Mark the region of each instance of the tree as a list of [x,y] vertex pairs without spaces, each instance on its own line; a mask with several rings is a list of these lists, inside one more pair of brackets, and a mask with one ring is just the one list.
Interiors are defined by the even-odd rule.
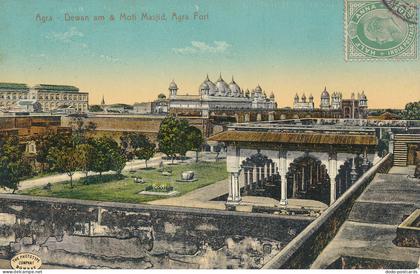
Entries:
[[185,119],[179,119],[178,122],[178,127],[176,139],[176,149],[177,153],[181,155],[181,159],[182,161],[185,157],[187,152],[191,149],[191,145],[190,141],[188,137],[189,124],[187,120]]
[[97,127],[95,123],[90,121],[86,122],[84,117],[80,116],[75,116],[70,123],[72,125],[73,129],[73,133],[72,137],[75,144],[80,144],[87,143],[89,138],[88,139],[88,134],[96,129],[96,127]]
[[127,133],[128,132],[124,132],[122,136],[120,138],[120,142],[123,153],[124,153],[127,160],[131,160],[134,159],[135,154],[134,153],[134,148],[133,146],[139,141],[136,139],[140,138],[138,136],[139,134],[131,132]]
[[126,158],[123,153],[122,149],[119,147],[117,142],[111,138],[106,136],[107,137],[101,137],[94,140],[93,145],[92,161],[91,166],[92,171],[97,172],[102,176],[102,173],[106,171],[112,170],[117,172],[117,174],[120,174],[124,167],[126,163]]
[[195,151],[196,153],[196,162],[198,162],[199,151],[200,151],[204,143],[204,140],[202,132],[197,128],[193,126],[189,126],[187,132],[187,138],[189,145],[189,149]]
[[411,120],[420,120],[420,101],[416,101],[418,102],[413,102],[406,104],[405,109],[403,113],[404,119]]
[[89,106],[89,111],[92,112],[102,112],[104,111],[102,107],[99,105],[93,105]]
[[46,171],[46,164],[49,169],[52,164],[48,157],[50,150],[54,148],[63,148],[72,146],[72,139],[71,134],[67,133],[57,133],[50,131],[35,138],[35,140],[37,151],[36,159],[38,163],[41,163],[42,172]]
[[126,159],[124,155],[120,149],[116,150],[113,150],[110,155],[111,157],[111,163],[110,170],[114,171],[119,175],[120,175],[126,164]]
[[18,137],[12,136],[13,137],[8,137],[0,141],[0,187],[12,189],[14,194],[18,188],[20,180],[32,173],[31,167],[27,159],[24,155],[23,148],[19,143]]
[[66,173],[70,178],[70,185],[73,189],[73,176],[75,172],[76,172],[80,165],[78,161],[78,152],[75,147],[65,147],[63,148],[52,148],[49,152],[48,157],[53,164],[53,168],[57,171]]
[[135,154],[138,159],[145,160],[145,164],[146,168],[148,167],[147,164],[148,160],[152,158],[154,155],[156,151],[156,146],[153,142],[152,144],[146,137],[147,142],[145,143],[140,147],[136,149],[135,150]]
[[77,161],[79,165],[80,170],[85,173],[85,178],[87,178],[89,172],[92,168],[92,164],[94,160],[93,158],[94,154],[94,148],[92,144],[88,143],[86,144],[80,144],[76,146],[76,151]]
[[172,162],[173,164],[174,158],[179,151],[179,144],[178,146],[180,131],[179,120],[172,115],[171,115],[163,119],[160,125],[158,134],[159,150],[167,155],[165,156],[171,157]]

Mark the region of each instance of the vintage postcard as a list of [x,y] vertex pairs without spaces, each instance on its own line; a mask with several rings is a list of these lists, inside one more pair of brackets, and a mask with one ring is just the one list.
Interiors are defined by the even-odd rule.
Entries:
[[33,273],[103,269],[119,269],[123,272],[153,269],[211,269],[215,270],[244,269],[302,269],[306,271],[386,269],[388,273],[417,273],[420,266],[420,106],[419,1],[413,0],[0,0],[0,272],[5,273]]

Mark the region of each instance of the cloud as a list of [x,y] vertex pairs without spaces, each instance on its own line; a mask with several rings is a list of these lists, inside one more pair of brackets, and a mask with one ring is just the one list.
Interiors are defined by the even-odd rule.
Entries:
[[121,61],[119,60],[121,59],[110,56],[102,54],[100,55],[99,56],[99,57],[109,62],[115,63]]
[[231,45],[225,41],[214,41],[213,44],[208,44],[204,42],[198,41],[192,41],[190,46],[189,46],[182,48],[174,48],[172,49],[175,53],[183,55],[196,54],[214,54],[216,53],[221,54],[227,52]]
[[41,58],[47,58],[47,55],[44,53],[41,53],[37,54],[33,54],[29,55],[32,57]]
[[[46,38],[52,40],[64,43],[69,43],[74,42],[75,38],[85,37],[83,36],[85,35],[74,27],[71,27],[68,31],[64,32],[51,32],[46,35]],[[83,45],[88,46],[85,44],[81,43],[81,45]]]

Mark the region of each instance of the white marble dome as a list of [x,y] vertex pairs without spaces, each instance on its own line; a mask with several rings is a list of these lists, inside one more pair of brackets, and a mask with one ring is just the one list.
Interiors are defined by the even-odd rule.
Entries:
[[230,90],[228,84],[224,81],[222,77],[220,76],[217,82],[216,81],[216,86],[218,94],[217,95],[221,96],[225,96],[230,93]]
[[329,99],[330,97],[330,96],[327,90],[326,91],[326,87],[325,86],[324,90],[321,95],[321,98],[324,98]]
[[173,81],[175,80],[172,80],[169,86],[169,90],[178,90],[177,84]]
[[239,97],[241,94],[241,90],[240,88],[234,80],[232,77],[232,82],[229,84],[229,88],[232,93],[233,96],[235,97]]

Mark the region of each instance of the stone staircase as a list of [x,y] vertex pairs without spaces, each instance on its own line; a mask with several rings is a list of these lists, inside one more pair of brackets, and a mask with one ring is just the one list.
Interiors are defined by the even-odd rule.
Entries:
[[408,144],[411,143],[420,143],[420,135],[418,134],[396,134],[394,138],[394,152],[393,150],[394,158],[394,165],[397,166],[406,166],[407,164]]

